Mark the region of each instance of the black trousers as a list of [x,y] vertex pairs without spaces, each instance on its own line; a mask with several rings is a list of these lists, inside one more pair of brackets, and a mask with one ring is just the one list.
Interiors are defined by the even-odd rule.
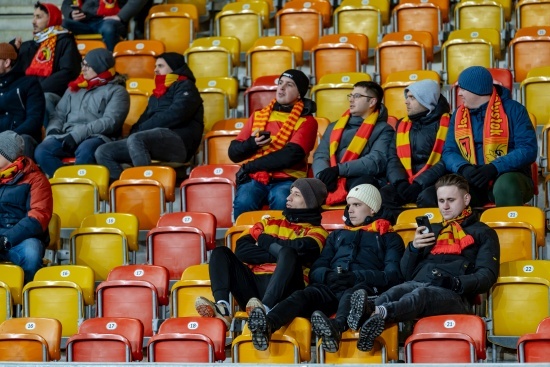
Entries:
[[293,292],[305,288],[302,267],[297,252],[289,247],[283,247],[278,254],[277,266],[273,274],[254,274],[246,264],[242,263],[228,247],[218,247],[213,250],[210,258],[209,271],[213,296],[216,301],[224,300],[229,301],[230,293],[234,296],[241,309],[244,309],[249,299],[253,297],[259,298],[266,305],[271,308],[281,300],[291,295]]

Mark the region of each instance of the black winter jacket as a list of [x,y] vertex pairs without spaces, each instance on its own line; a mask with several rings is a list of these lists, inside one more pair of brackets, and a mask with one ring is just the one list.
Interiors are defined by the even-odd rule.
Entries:
[[[360,230],[354,231],[344,229],[331,232],[328,237],[320,256],[312,265],[309,277],[311,283],[324,283],[326,272],[336,270],[339,265],[343,271],[352,271],[356,278],[356,284],[364,282],[369,286],[376,289],[380,293],[402,282],[403,279],[399,267],[399,263],[404,251],[404,245],[400,236],[394,232],[388,232],[381,236],[377,233]],[[365,224],[371,223],[374,218],[370,217]]]
[[[435,143],[436,137],[440,124],[440,119],[443,114],[450,112],[450,107],[448,102],[445,97],[441,95],[439,99],[436,107],[432,113],[415,118],[411,118],[412,126],[409,133],[411,148],[411,163],[413,174],[421,170],[425,165],[429,158]],[[395,186],[402,181],[408,181],[408,175],[397,154],[396,141],[395,137],[390,145],[387,169],[387,179],[391,184]],[[432,185],[441,177],[445,174],[446,170],[443,160],[440,161],[415,178],[414,182],[418,183],[424,189]],[[395,129],[399,126],[401,119]]]
[[[475,243],[463,249],[461,255],[447,254],[438,254],[434,255],[430,253],[432,246],[416,249],[409,243],[401,262],[401,270],[406,281],[430,282],[435,275],[431,272],[436,268],[436,273],[446,276],[459,277],[461,284],[461,288],[458,293],[469,297],[488,292],[498,278],[500,258],[500,250],[498,238],[496,232],[485,224],[479,221],[478,217],[474,214],[462,223],[463,230],[474,237]],[[431,224],[437,237],[442,228],[441,224]]]
[[184,66],[174,71],[174,73],[188,78],[187,80],[177,81],[170,86],[164,95],[158,98],[153,95],[149,98],[147,108],[136,123],[131,127],[131,134],[156,128],[167,128],[178,134],[184,143],[188,158],[194,155],[200,144],[204,128],[204,111],[203,102],[199,92],[195,84],[195,78],[192,72],[188,66]]
[[37,80],[32,77],[27,77],[12,69],[10,72],[0,76],[0,132],[11,130],[19,134],[24,134],[32,136],[37,142],[41,142],[42,130],[42,126],[45,110],[45,98],[41,87]]

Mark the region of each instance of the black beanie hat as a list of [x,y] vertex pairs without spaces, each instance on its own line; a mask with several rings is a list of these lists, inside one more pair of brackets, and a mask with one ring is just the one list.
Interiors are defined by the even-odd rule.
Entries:
[[282,73],[279,78],[284,76],[289,78],[293,80],[296,85],[299,92],[301,98],[304,98],[308,91],[309,87],[309,79],[302,71],[294,69],[289,69]]
[[161,58],[165,60],[169,67],[174,71],[181,68],[182,67],[186,64],[184,56],[178,53],[174,52],[167,52],[160,54],[157,58]]

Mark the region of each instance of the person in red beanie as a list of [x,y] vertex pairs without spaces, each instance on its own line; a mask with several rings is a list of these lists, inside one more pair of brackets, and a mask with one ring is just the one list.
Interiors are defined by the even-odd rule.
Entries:
[[22,42],[19,36],[12,42],[19,51],[18,61],[15,67],[18,71],[23,72],[27,75],[37,77],[45,94],[46,104],[46,113],[43,125],[47,126],[50,116],[54,114],[56,106],[68,86],[69,82],[75,79],[80,74],[80,64],[82,60],[74,36],[61,26],[62,22],[62,15],[60,9],[52,3],[42,3],[38,1],[35,5],[32,24],[33,28],[33,40]]

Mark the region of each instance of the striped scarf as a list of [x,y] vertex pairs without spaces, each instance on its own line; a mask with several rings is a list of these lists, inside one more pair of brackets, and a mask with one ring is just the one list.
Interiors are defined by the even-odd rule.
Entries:
[[114,68],[111,68],[99,74],[95,77],[88,81],[84,77],[82,72],[77,79],[69,83],[69,87],[72,92],[75,92],[83,88],[90,90],[96,87],[101,86],[106,84],[113,79],[116,73]]
[[[304,107],[304,103],[300,100],[294,105],[292,110],[289,114],[287,120],[282,125],[276,136],[272,136],[272,140],[269,145],[263,146],[251,159],[256,159],[282,149],[290,139],[296,124],[300,117]],[[271,103],[256,113],[253,121],[252,131],[259,130],[264,130],[277,99],[273,99]],[[265,185],[269,184],[271,177],[271,173],[264,171],[259,171],[248,175],[253,179]]]
[[[339,163],[344,163],[350,161],[358,159],[361,153],[365,147],[371,135],[379,115],[378,111],[370,114],[363,122],[356,133],[343,155],[340,162],[337,162],[336,153],[346,125],[350,117],[349,108],[340,118],[336,123],[331,133],[329,149],[331,167],[335,166]],[[344,202],[348,193],[346,189],[346,177],[339,177],[337,183],[336,191],[328,193],[326,201],[326,205],[334,205]]]
[[155,88],[153,91],[153,95],[158,98],[162,97],[168,89],[174,82],[179,81],[187,80],[186,76],[185,76],[172,73],[164,75],[155,75]]
[[23,169],[24,165],[23,161],[25,157],[23,156],[19,156],[14,162],[7,166],[4,170],[0,171],[0,184],[4,184],[10,182],[15,175]]
[[388,220],[383,219],[379,219],[374,221],[368,225],[354,227],[346,226],[345,227],[346,230],[354,231],[361,230],[378,233],[382,235],[389,232],[395,232],[391,224]]
[[36,33],[34,36],[34,41],[40,45],[30,64],[25,73],[27,75],[46,77],[50,76],[53,70],[53,66],[55,54],[55,50],[57,41],[57,35],[69,32],[61,26],[51,26],[41,32]]
[[509,132],[508,119],[503,106],[502,101],[495,88],[493,86],[493,92],[490,99],[485,116],[483,136],[483,159],[476,157],[472,126],[469,109],[462,105],[458,107],[455,119],[455,139],[462,156],[472,164],[476,165],[478,164],[489,163],[501,156],[507,155],[508,149]]
[[[119,14],[120,8],[117,0],[99,0],[99,6],[97,11],[97,15],[102,16],[110,16]],[[82,7],[82,0],[73,0],[73,5],[78,5],[81,9]]]
[[430,253],[434,255],[439,254],[461,254],[462,250],[474,243],[474,238],[470,235],[465,233],[460,224],[473,213],[471,207],[467,207],[463,211],[460,216],[450,220],[442,222],[443,228],[438,235],[435,246],[431,249]]
[[446,113],[442,115],[440,122],[440,126],[436,135],[436,139],[430,155],[425,165],[415,174],[413,175],[411,158],[410,131],[412,123],[407,116],[399,124],[396,136],[396,142],[397,154],[401,162],[407,173],[409,183],[413,182],[415,178],[440,161],[441,156],[447,133],[450,120],[450,115]]

